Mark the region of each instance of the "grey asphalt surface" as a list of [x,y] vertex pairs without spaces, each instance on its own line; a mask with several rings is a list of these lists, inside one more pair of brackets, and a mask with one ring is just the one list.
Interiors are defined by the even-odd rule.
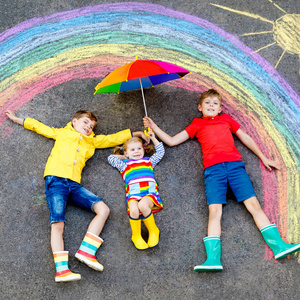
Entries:
[[[154,216],[161,231],[160,246],[147,251],[136,251],[130,239],[131,232],[125,208],[123,178],[106,162],[111,149],[99,150],[84,168],[82,184],[105,201],[112,211],[101,236],[105,240],[96,256],[105,268],[103,273],[97,272],[78,262],[74,257],[93,214],[74,207],[68,207],[64,238],[66,249],[70,251],[69,267],[72,271],[81,273],[82,281],[60,284],[54,283],[55,269],[50,244],[50,230],[48,210],[44,194],[43,170],[53,142],[15,124],[10,124],[14,130],[9,139],[3,138],[0,149],[2,165],[0,177],[1,186],[0,197],[0,253],[0,299],[168,299],[291,299],[299,299],[299,264],[295,256],[277,262],[264,260],[265,244],[250,215],[243,206],[236,203],[232,194],[228,193],[228,204],[224,209],[222,223],[222,254],[223,272],[198,274],[193,271],[194,265],[205,261],[205,252],[202,238],[206,236],[208,214],[204,192],[202,164],[194,155],[201,150],[198,142],[193,140],[173,148],[166,147],[167,155],[155,169],[156,178],[159,183],[159,191],[165,206],[164,210]],[[131,120],[132,111],[124,108],[123,101],[127,102],[127,106],[135,110],[138,95],[134,92],[122,95],[115,101],[110,97],[101,103],[90,93],[99,81],[92,79],[72,81],[55,87],[37,96],[17,111],[20,117],[32,116],[50,126],[64,127],[75,111],[82,107],[83,100],[88,104],[84,107],[93,111],[101,119],[94,132],[104,134],[114,132],[128,127],[127,122],[130,118],[131,130],[141,130],[141,122],[138,118]],[[165,86],[164,88],[146,91],[147,97],[154,99],[151,117],[157,119],[165,111],[167,118],[159,124],[171,134],[179,133],[196,115],[198,94]],[[69,0],[49,1],[13,1],[1,0],[0,32],[36,16],[44,16],[86,6],[120,1],[73,1]],[[151,2],[206,19],[238,37],[252,26],[257,31],[263,30],[263,26],[253,20],[212,8],[208,0],[167,1],[162,0]],[[270,2],[265,0],[255,2],[227,0],[220,2],[224,5],[263,14],[271,19],[278,18],[277,11],[270,8]],[[258,158],[237,140],[237,148],[242,154],[258,197],[262,198]],[[299,94],[299,55],[288,55],[277,70]],[[297,0],[275,1],[288,12],[300,13],[300,5]],[[274,65],[281,54],[280,49],[272,49],[260,54]],[[242,41],[251,48],[256,49],[268,43],[252,37]],[[174,105],[170,114],[168,105],[158,99],[172,96]],[[73,101],[58,101],[55,107],[50,100],[62,98]]]

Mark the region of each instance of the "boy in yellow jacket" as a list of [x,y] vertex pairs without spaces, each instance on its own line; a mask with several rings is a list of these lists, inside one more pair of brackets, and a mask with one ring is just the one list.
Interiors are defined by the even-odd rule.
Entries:
[[55,281],[60,282],[80,280],[82,275],[70,272],[68,265],[68,251],[64,251],[63,233],[64,229],[66,207],[67,203],[71,203],[84,209],[92,210],[96,214],[88,227],[87,232],[75,257],[92,268],[98,271],[102,271],[103,267],[96,259],[95,254],[103,241],[99,236],[109,215],[110,211],[107,205],[95,195],[81,186],[81,172],[87,160],[94,155],[95,149],[113,147],[122,144],[127,140],[133,136],[137,136],[147,139],[143,132],[139,131],[133,133],[128,129],[109,135],[94,135],[93,130],[97,123],[97,118],[91,111],[80,111],[76,112],[71,121],[67,124],[65,128],[56,128],[47,126],[37,120],[30,118],[23,119],[16,116],[12,111],[8,110],[6,114],[9,119],[18,124],[23,125],[26,129],[34,131],[48,138],[54,139],[55,143],[47,162],[44,173],[45,183],[45,192],[49,210],[51,229],[51,246],[53,253],[56,269],[56,274]]

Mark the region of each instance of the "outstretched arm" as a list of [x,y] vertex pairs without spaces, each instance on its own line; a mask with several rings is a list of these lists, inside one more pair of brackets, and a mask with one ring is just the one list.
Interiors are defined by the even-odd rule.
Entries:
[[272,170],[272,168],[278,169],[279,170],[280,169],[276,162],[265,157],[264,155],[254,141],[250,136],[240,129],[239,128],[235,134],[241,141],[244,145],[245,145],[255,154],[259,157],[265,166],[268,170]]
[[153,120],[148,117],[144,117],[143,122],[144,120],[144,126],[147,127],[145,128],[150,127],[153,131],[163,142],[169,146],[174,146],[182,143],[188,139],[189,139],[189,137],[188,133],[184,130],[172,137],[158,127],[153,121]]
[[24,128],[35,132],[48,138],[51,138],[55,140],[57,136],[57,134],[60,129],[54,128],[55,127],[50,127],[32,118],[25,118],[25,119],[17,117],[14,112],[10,111],[12,110],[8,110],[5,112],[8,118],[14,122],[23,126],[24,126]]
[[20,118],[15,115],[15,113],[10,110],[7,110],[5,113],[8,118],[14,122],[20,125],[23,125],[24,119]]

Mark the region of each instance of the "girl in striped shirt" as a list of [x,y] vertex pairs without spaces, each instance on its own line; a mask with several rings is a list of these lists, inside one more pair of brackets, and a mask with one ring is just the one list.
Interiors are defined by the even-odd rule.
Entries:
[[[111,165],[119,170],[125,182],[127,210],[132,231],[132,241],[138,250],[143,250],[154,247],[159,243],[159,231],[154,219],[153,214],[163,209],[163,205],[159,196],[153,170],[156,165],[162,158],[165,152],[163,144],[157,140],[153,132],[150,131],[150,138],[154,145],[148,145],[145,148],[141,139],[134,137],[129,139],[120,147],[114,148],[113,155],[108,156],[108,161]],[[141,218],[149,232],[148,242],[146,243],[141,234]]]

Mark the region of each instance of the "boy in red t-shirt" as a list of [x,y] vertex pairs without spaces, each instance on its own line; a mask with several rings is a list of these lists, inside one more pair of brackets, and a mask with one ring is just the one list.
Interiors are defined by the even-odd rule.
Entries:
[[195,118],[189,126],[179,133],[172,137],[163,131],[148,117],[144,117],[144,127],[151,127],[154,132],[163,142],[169,146],[174,146],[184,142],[190,138],[196,137],[200,142],[203,154],[203,158],[206,198],[209,210],[208,232],[208,236],[203,239],[205,246],[207,256],[207,260],[202,264],[194,267],[195,272],[222,271],[223,267],[221,263],[221,245],[220,241],[222,208],[226,201],[227,184],[228,182],[239,203],[243,202],[247,209],[251,214],[264,239],[273,252],[276,259],[280,259],[292,253],[300,250],[300,244],[291,245],[286,243],[282,240],[275,224],[271,224],[269,220],[263,211],[256,197],[252,184],[241,159],[242,157],[234,145],[234,140],[232,134],[234,134],[251,150],[259,157],[267,169],[271,171],[273,168],[280,169],[275,162],[265,157],[251,137],[240,129],[240,125],[227,114],[220,114],[222,109],[221,106],[222,99],[219,93],[215,89],[211,89],[201,94],[198,109],[203,114],[203,118]]

